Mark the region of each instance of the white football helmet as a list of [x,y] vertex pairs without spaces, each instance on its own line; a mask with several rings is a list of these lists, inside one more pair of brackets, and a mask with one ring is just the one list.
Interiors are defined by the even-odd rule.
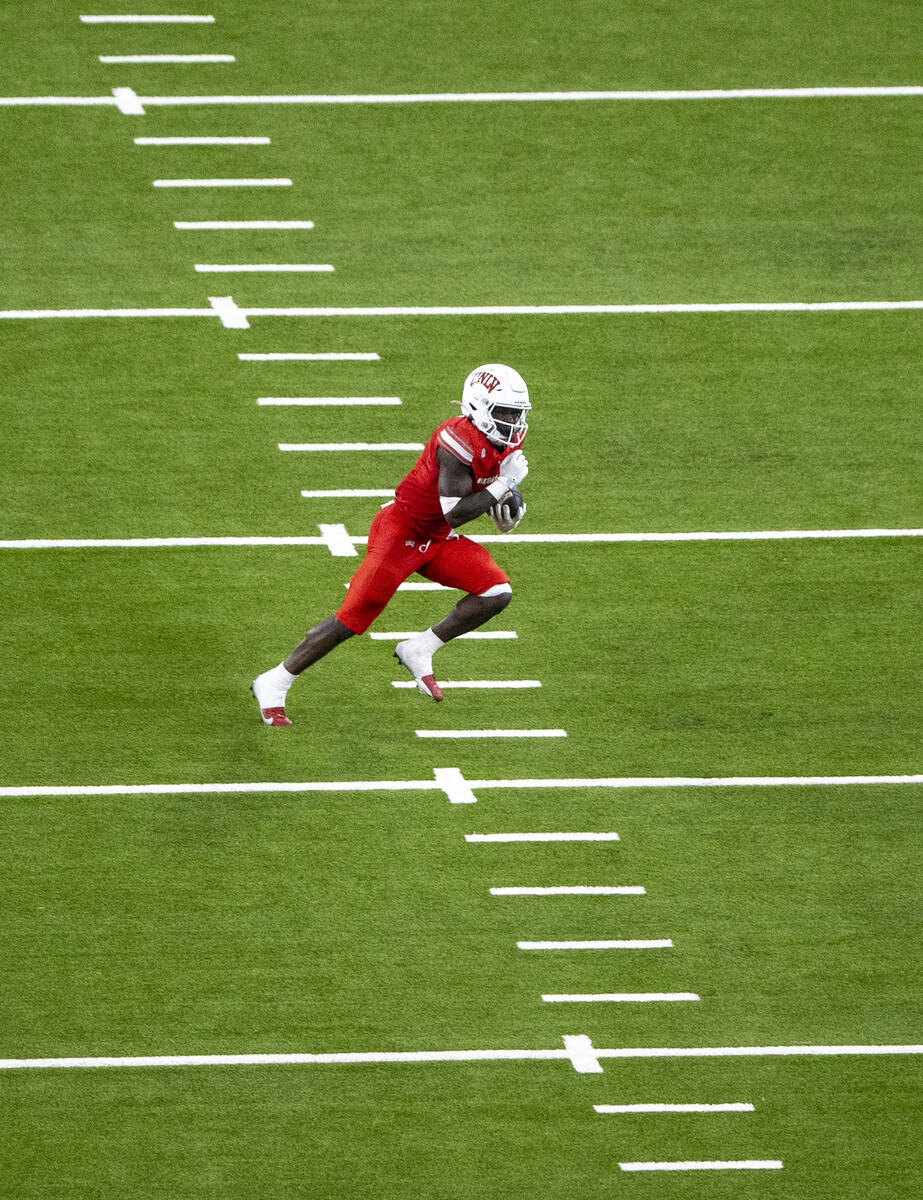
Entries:
[[473,370],[464,381],[461,403],[462,413],[496,446],[515,448],[521,446],[528,428],[526,417],[531,408],[527,386],[519,373],[511,367],[501,364],[485,364]]

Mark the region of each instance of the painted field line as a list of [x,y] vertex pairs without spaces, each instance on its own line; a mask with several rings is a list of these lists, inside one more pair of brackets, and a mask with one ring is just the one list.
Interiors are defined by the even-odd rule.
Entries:
[[519,534],[478,536],[476,540],[483,542],[502,542],[526,544],[538,544],[551,541],[571,544],[590,543],[659,543],[730,541],[755,541],[907,537],[923,537],[923,528],[914,529],[856,529],[761,531],[731,531],[709,532],[549,534]]
[[226,54],[136,54],[132,55],[99,55],[99,62],[105,64],[192,64],[215,63],[232,63],[236,61],[234,56]]
[[306,273],[333,272],[335,268],[329,264],[194,264],[194,270],[199,273]]
[[[0,540],[0,549],[65,548],[100,546],[113,546],[146,548],[155,545],[223,545],[272,546],[280,544],[325,545],[324,539],[294,537],[281,540],[277,537],[247,536],[243,537],[79,539],[15,539]],[[737,541],[750,540],[757,541],[778,538],[779,534],[726,535],[648,534],[599,534],[491,535],[472,535],[472,540],[482,544],[507,543],[530,544],[566,544],[632,542],[667,542],[732,540]],[[890,538],[923,536],[923,529],[820,531],[795,531],[783,536],[825,538]],[[280,450],[317,451],[396,449],[405,450],[419,450],[424,447],[419,443],[379,444],[357,443],[312,443],[308,444],[279,444]],[[365,545],[368,537],[349,535],[353,545]],[[393,490],[375,489],[374,495],[393,496]],[[426,585],[414,585],[422,590]]]
[[[626,779],[490,780],[469,780],[472,787],[484,788],[497,787],[587,787],[627,788],[672,787],[848,787],[881,784],[923,784],[923,775],[728,775],[724,778],[698,779],[679,775],[657,780],[653,778]],[[405,638],[414,634],[404,634]]]
[[79,19],[83,23],[90,24],[119,23],[123,24],[134,23],[152,24],[157,23],[215,23],[215,18],[211,15],[81,15]]
[[[501,640],[516,639],[519,635],[514,631],[488,631],[476,630],[458,636],[455,640],[469,639],[474,640]],[[373,640],[400,640],[418,636],[420,631],[415,632],[369,632],[368,636]]]
[[646,949],[673,948],[673,942],[669,939],[617,939],[615,940],[556,941],[517,941],[517,948],[524,950],[596,950],[619,949]]
[[246,329],[250,327],[245,315],[238,307],[231,296],[208,296],[209,303],[225,328]]
[[[400,397],[259,397],[256,403],[261,406],[330,407],[352,406],[356,407],[367,406],[400,406],[402,402]],[[389,494],[393,495],[393,489]]]
[[514,832],[510,833],[476,834],[465,834],[465,841],[473,843],[508,843],[531,842],[572,842],[595,841],[620,841],[619,835],[614,832]]
[[[750,779],[742,778],[714,780],[678,779],[558,779],[554,778],[466,780],[456,768],[434,768],[434,780],[274,781],[242,781],[130,784],[0,786],[0,797],[124,795],[230,794],[356,792],[445,791],[443,783],[451,772],[453,784],[473,791],[518,789],[541,790],[549,788],[627,788],[709,786],[781,786],[813,784],[923,784],[923,775],[891,776],[821,777]],[[580,887],[524,887],[490,889],[493,895],[586,894],[644,894],[644,887],[618,888]],[[400,639],[414,634],[386,634],[387,639]]]
[[878,1056],[901,1055],[923,1055],[923,1044],[851,1044],[829,1045],[796,1045],[744,1046],[677,1048],[625,1048],[593,1049],[593,1053],[600,1058],[623,1059],[655,1059],[722,1058]]
[[567,736],[565,729],[484,729],[462,730],[426,730],[416,729],[416,737],[428,739],[456,739],[541,738],[562,738]]
[[[628,91],[574,91],[459,93],[233,95],[139,96],[139,105],[154,107],[189,107],[223,105],[319,105],[526,102],[586,102],[609,101],[634,102],[656,101],[677,102],[685,101],[914,97],[923,95],[923,85],[867,86],[856,86]],[[27,96],[23,97],[0,97],[0,105],[33,106],[37,105],[72,106],[116,105],[113,97],[53,96]]]
[[300,494],[304,498],[388,498],[394,496],[394,488],[389,489],[341,489],[319,490],[302,490]]
[[[559,779],[481,780],[468,781],[471,787],[480,789],[503,788],[587,788],[598,787],[608,789],[708,788],[761,787],[849,786],[923,784],[923,774],[900,775],[823,776],[713,777],[702,778],[690,777],[647,777]],[[415,636],[408,634],[399,636]]]
[[[429,581],[424,582],[406,582],[399,585],[398,591],[414,591],[419,592],[428,591],[452,591],[456,590],[445,585]],[[386,494],[393,495],[393,490],[392,490]]]
[[678,1113],[702,1113],[751,1112],[755,1111],[754,1104],[745,1102],[730,1102],[728,1103],[703,1104],[693,1103],[647,1103],[625,1104],[598,1104],[593,1106],[596,1112],[602,1114]]
[[158,179],[151,182],[155,188],[210,188],[287,187],[292,186],[292,180],[287,178],[257,177],[259,178],[216,178],[186,179]]
[[265,136],[213,136],[172,136],[168,137],[135,137],[133,141],[135,145],[148,146],[202,146],[225,145],[267,145],[272,144],[270,138]]
[[499,1061],[568,1060],[571,1054],[565,1049],[541,1050],[468,1050],[318,1053],[287,1053],[178,1055],[12,1059],[0,1059],[0,1070],[33,1069],[68,1069],[214,1066],[325,1065],[470,1062]]
[[120,107],[118,98],[112,95],[97,97],[55,96],[0,97],[0,107]]
[[10,310],[0,310],[0,319],[80,319],[103,318],[170,318],[216,317],[220,314],[213,308],[175,308],[171,309],[129,308],[118,309]]
[[327,546],[327,540],[323,537],[310,536],[276,537],[160,537],[138,538],[68,539],[33,539],[0,541],[0,549],[46,549],[121,548],[179,548],[217,546],[260,546]]
[[430,1063],[508,1061],[567,1061],[580,1073],[601,1073],[600,1059],[609,1058],[750,1056],[802,1056],[923,1055],[923,1045],[856,1045],[822,1046],[624,1049],[618,1048],[596,1048],[586,1035],[564,1035],[565,1048],[533,1049],[496,1049],[366,1052],[222,1054],[0,1059],[0,1070],[32,1069],[120,1068],[249,1065],[336,1065],[378,1063]]
[[[923,301],[858,301],[810,303],[668,304],[629,305],[609,304],[519,306],[515,305],[368,308],[297,307],[242,308],[228,298],[240,322],[230,327],[247,329],[249,317],[331,317],[513,315],[613,315],[711,313],[780,312],[886,311],[923,309]],[[37,319],[120,316],[149,317],[174,316],[215,316],[216,312],[206,309],[156,308],[23,309],[0,311],[0,319]],[[292,186],[292,180],[285,178],[163,179],[153,181],[153,186],[163,188],[274,187]]]
[[609,314],[618,315],[805,312],[879,311],[923,308],[923,300],[905,301],[750,302],[710,303],[597,304],[495,305],[463,306],[324,307],[263,307],[246,309],[248,316],[363,317],[415,316],[552,315]]
[[239,353],[237,357],[240,361],[255,362],[324,361],[380,361],[380,357],[377,353],[371,352],[276,352],[271,353]]
[[166,795],[277,794],[428,791],[445,791],[436,780],[379,780],[375,781],[326,781],[189,783],[128,785],[83,785],[69,786],[43,785],[21,788],[0,786],[0,797],[54,797]]
[[174,227],[179,230],[191,231],[198,230],[249,230],[314,229],[314,221],[301,220],[204,220],[202,221],[173,221]]
[[674,1171],[707,1170],[743,1170],[780,1169],[784,1166],[781,1160],[688,1160],[671,1162],[619,1162],[620,1170],[628,1172]]
[[356,443],[278,443],[278,450],[285,452],[317,452],[340,451],[420,451],[424,449],[424,445],[420,443],[372,443],[358,442]]
[[576,994],[543,994],[541,998],[544,1002],[557,1003],[585,1003],[610,1002],[619,1003],[623,1002],[632,1003],[686,1002],[699,1001],[700,997],[696,994],[685,992],[673,993],[598,993]]
[[443,93],[255,95],[144,97],[145,103],[153,105],[228,104],[373,104],[443,103],[589,101],[684,101],[707,100],[855,98],[923,95],[923,85],[897,85],[893,86],[854,86],[712,89],[557,91],[525,92],[520,91]]
[[348,557],[357,556],[352,542],[349,538],[343,525],[335,523],[327,524],[319,522],[319,528],[327,546],[333,556]]
[[504,896],[585,895],[646,895],[645,887],[635,885],[605,886],[573,885],[575,886],[526,886],[494,887],[490,889],[490,894],[496,896]]
[[[439,680],[439,686],[443,689],[499,689],[506,690],[540,688],[542,682],[533,680],[481,680],[455,681]],[[397,689],[416,689],[418,684],[413,680],[402,681],[392,681],[391,686]]]

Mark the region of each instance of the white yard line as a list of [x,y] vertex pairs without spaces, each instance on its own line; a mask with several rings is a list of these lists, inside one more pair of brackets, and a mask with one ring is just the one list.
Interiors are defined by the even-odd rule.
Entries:
[[235,188],[264,187],[292,187],[292,180],[284,177],[257,177],[255,178],[193,178],[159,179],[152,181],[152,185],[156,188]]
[[[476,680],[462,681],[440,680],[439,685],[441,689],[502,689],[507,690],[541,688],[541,682],[533,680]],[[418,686],[414,680],[400,681],[392,681],[391,686],[398,689],[414,689]]]
[[460,730],[422,730],[418,728],[415,732],[417,737],[427,739],[493,739],[504,738],[508,739],[523,738],[563,738],[568,735],[564,729],[548,728],[550,729],[482,729]]
[[673,942],[669,939],[617,939],[615,940],[557,941],[517,941],[517,948],[524,950],[596,950],[619,949],[648,949],[673,948]]
[[356,553],[352,542],[349,538],[343,525],[334,523],[328,524],[320,523],[319,528],[327,546],[333,556],[347,557],[353,557]]
[[[331,317],[517,315],[620,315],[716,313],[833,312],[923,310],[923,300],[899,301],[850,301],[797,303],[671,304],[599,304],[517,305],[362,308],[303,307],[246,308],[234,305],[239,322],[229,327],[248,328],[250,317]],[[52,309],[31,309],[0,310],[0,319],[55,319],[126,317],[212,317],[219,315],[215,310],[184,308],[110,308]],[[163,188],[272,187],[292,186],[292,180],[285,178],[163,179],[153,181],[153,186]]]
[[314,452],[347,451],[419,451],[424,449],[423,443],[372,443],[359,442],[355,443],[278,443],[278,450],[285,452]]
[[620,1170],[627,1172],[675,1171],[710,1170],[741,1170],[780,1169],[784,1166],[781,1160],[687,1160],[681,1161],[619,1162]]
[[435,782],[444,792],[450,803],[459,804],[476,803],[477,801],[459,769],[454,767],[435,767],[433,771]]
[[594,841],[620,841],[619,835],[614,832],[514,832],[510,833],[476,834],[465,834],[465,841],[473,843],[508,843],[531,842],[571,842]]
[[596,1112],[602,1114],[640,1114],[752,1112],[756,1110],[752,1103],[744,1102],[731,1102],[727,1103],[647,1103],[625,1104],[597,1104],[593,1106]]
[[179,230],[189,231],[206,230],[289,230],[300,229],[309,230],[315,227],[314,221],[305,220],[205,220],[201,221],[173,221],[174,227]]
[[250,328],[245,314],[238,307],[230,296],[209,296],[209,303],[225,328]]
[[[348,105],[463,103],[642,102],[732,101],[739,100],[792,100],[915,97],[923,95],[923,85],[912,84],[888,86],[866,85],[850,86],[707,89],[573,91],[539,91],[337,94],[164,95],[139,97],[146,107],[189,107],[226,105]],[[0,97],[0,104],[37,105],[71,105],[84,106],[113,103],[112,97],[44,96]]]
[[261,406],[298,407],[389,406],[400,406],[402,402],[400,397],[259,397],[256,403]]
[[472,1049],[369,1052],[220,1054],[0,1059],[0,1070],[43,1069],[118,1068],[293,1064],[322,1065],[512,1061],[567,1061],[580,1073],[599,1073],[602,1069],[598,1060],[610,1058],[676,1058],[730,1056],[751,1057],[764,1055],[801,1057],[806,1056],[923,1055],[923,1044],[736,1047],[608,1049],[595,1047],[586,1035],[564,1035],[565,1048],[533,1049]]
[[491,887],[490,894],[495,896],[606,895],[646,895],[645,887],[636,885],[598,886],[594,885],[573,885],[571,886],[525,886]]
[[202,146],[229,145],[233,146],[246,145],[268,145],[272,143],[268,136],[171,136],[169,137],[135,137],[133,141],[135,145],[148,146]]
[[[308,536],[275,537],[271,536],[207,536],[203,537],[91,538],[41,538],[0,540],[0,549],[59,549],[100,547],[145,548],[164,546],[230,546],[325,545],[324,540]],[[698,535],[676,534],[614,534],[474,535],[471,540],[483,544],[576,544],[589,543],[719,541],[752,541],[777,540],[779,533],[754,532],[744,535],[738,533]],[[782,536],[800,539],[902,538],[923,536],[923,529],[878,529],[874,530],[790,531]],[[424,447],[418,443],[369,444],[365,443],[313,443],[309,444],[279,444],[279,450],[314,451],[361,450],[420,450]],[[366,545],[368,537],[348,535],[354,546]],[[369,495],[393,496],[393,489],[369,490]],[[348,494],[359,494],[357,488]],[[415,585],[423,591],[425,585]]]
[[722,303],[579,304],[443,306],[338,307],[320,306],[265,307],[246,309],[247,315],[255,317],[365,317],[535,315],[611,315],[773,313],[787,312],[814,313],[856,311],[885,311],[923,308],[923,301],[906,300],[901,301],[734,302]]
[[44,549],[129,548],[133,549],[248,546],[253,547],[280,546],[326,546],[326,540],[322,537],[311,536],[273,537],[249,537],[243,536],[221,537],[179,537],[76,539],[44,539],[0,540],[0,549]]
[[215,23],[215,18],[211,15],[81,15],[79,19],[83,23],[89,24],[120,23],[124,24],[133,23],[149,24],[160,23],[185,23],[189,24],[198,23]]
[[232,63],[236,61],[234,55],[222,54],[128,54],[124,55],[98,55],[100,63],[112,65],[123,64],[194,64],[217,63]]
[[674,993],[597,993],[575,994],[542,994],[542,1001],[553,1003],[620,1003],[624,1002],[631,1003],[690,1002],[698,1001],[700,998],[697,994],[684,992]]
[[[474,640],[495,640],[516,639],[518,635],[513,631],[475,630],[458,636],[455,640],[469,639]],[[381,632],[376,631],[367,633],[370,639],[383,641],[407,639],[418,635],[420,631],[412,632]]]
[[748,776],[710,777],[647,777],[559,779],[505,780],[469,780],[470,787],[479,789],[504,788],[571,788],[598,787],[609,789],[772,787],[842,786],[855,786],[895,784],[923,784],[923,774],[903,775],[805,776],[776,776],[756,777]]
[[327,361],[380,361],[380,356],[373,352],[279,352],[277,353],[239,353],[237,357],[240,361],[255,362]]
[[524,534],[492,535],[477,535],[475,540],[486,543],[540,544],[544,542],[589,543],[657,543],[738,541],[815,540],[923,536],[923,528],[892,529],[871,528],[861,529],[722,531],[711,531],[652,533],[645,532],[631,533]]
[[394,488],[389,489],[343,489],[321,490],[302,490],[300,494],[304,498],[388,498],[394,496]]
[[[565,788],[640,789],[670,787],[764,787],[862,785],[923,785],[923,774],[910,775],[827,777],[734,777],[707,779],[685,778],[596,778],[466,779],[457,768],[434,768],[434,780],[272,781],[235,781],[129,784],[0,786],[0,797],[136,795],[227,794],[357,792],[446,791],[444,781],[451,780],[454,788],[474,791],[527,789],[534,790]],[[581,887],[570,888],[491,888],[491,894],[611,894],[611,888]],[[415,635],[390,633],[378,637],[395,640]],[[644,888],[630,888],[632,894],[643,894]]]
[[122,115],[144,115],[145,110],[136,92],[132,88],[123,86],[112,88],[113,100]]
[[304,273],[333,272],[335,268],[329,264],[194,264],[195,271],[199,273]]

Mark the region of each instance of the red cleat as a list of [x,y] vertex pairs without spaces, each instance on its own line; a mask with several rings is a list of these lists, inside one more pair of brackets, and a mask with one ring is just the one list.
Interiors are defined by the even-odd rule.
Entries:
[[272,708],[263,708],[260,710],[263,723],[272,726],[292,726],[294,722],[286,715],[284,707],[274,707]]
[[[280,698],[278,694],[279,689],[270,689],[267,684],[261,675],[251,683],[251,692],[260,706],[261,721],[266,725],[279,727],[293,725],[292,720],[286,715],[284,706],[277,703],[273,705],[272,701]],[[274,690],[276,695],[265,694]]]
[[438,702],[444,699],[443,693],[432,672],[432,656],[415,649],[408,640],[400,643],[396,646],[394,656],[414,678],[418,690],[421,694]]
[[435,679],[434,675],[428,674],[417,680],[418,689],[424,694],[429,694],[434,701],[440,701],[444,699],[443,693],[438,683]]

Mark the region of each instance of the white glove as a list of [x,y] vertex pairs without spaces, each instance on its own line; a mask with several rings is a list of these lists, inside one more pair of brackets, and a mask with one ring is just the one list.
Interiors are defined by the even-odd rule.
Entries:
[[516,449],[500,463],[499,470],[500,476],[508,482],[509,486],[519,485],[528,473],[528,463],[522,451]]
[[489,484],[486,490],[498,500],[502,499],[507,492],[522,481],[528,473],[528,463],[521,450],[516,450],[509,455],[499,464],[499,476],[493,483]]
[[523,504],[518,514],[515,518],[511,516],[508,504],[498,503],[488,510],[491,517],[500,532],[509,533],[517,527],[525,514],[527,506]]

